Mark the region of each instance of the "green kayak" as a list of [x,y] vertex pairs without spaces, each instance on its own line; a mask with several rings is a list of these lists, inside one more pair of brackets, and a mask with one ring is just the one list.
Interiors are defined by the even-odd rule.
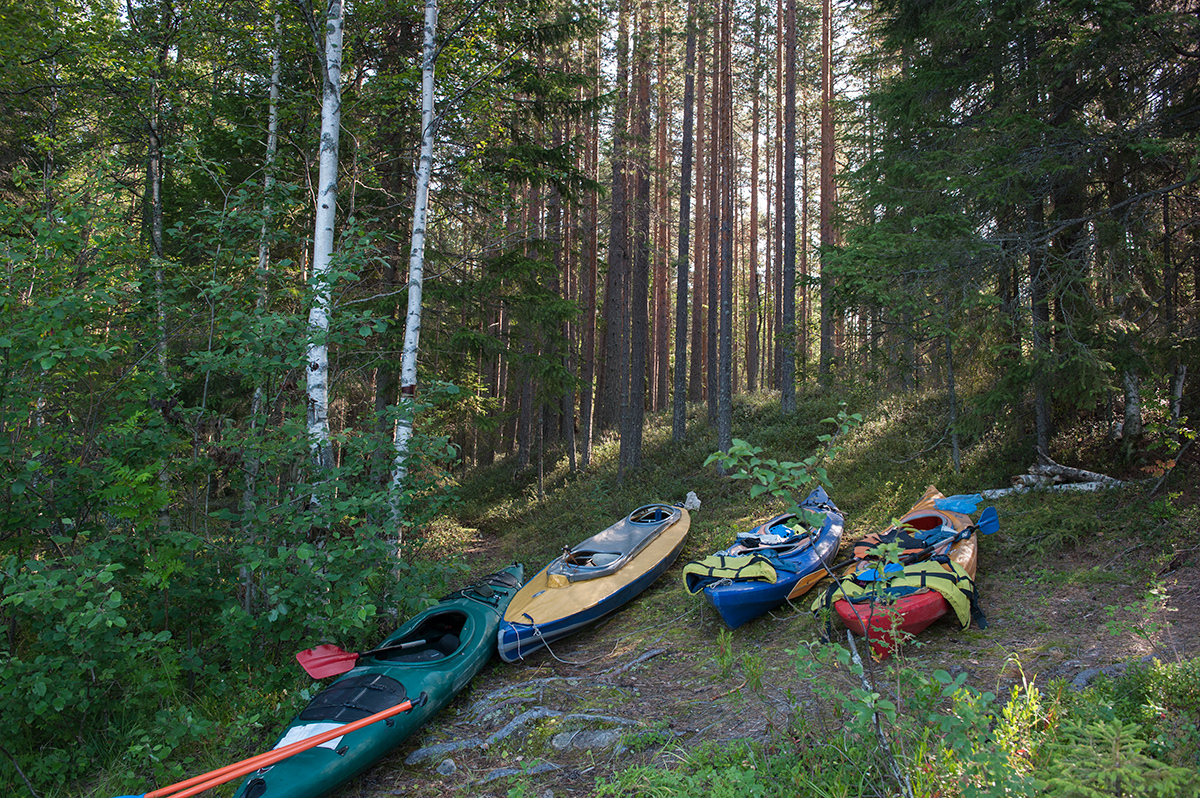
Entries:
[[523,578],[523,565],[515,564],[441,600],[438,604],[412,618],[373,650],[358,657],[355,666],[320,692],[285,730],[273,747],[278,748],[336,728],[412,699],[413,709],[331,740],[251,774],[235,794],[235,798],[315,798],[326,794],[372,766],[443,708],[472,679],[495,653],[499,622]]

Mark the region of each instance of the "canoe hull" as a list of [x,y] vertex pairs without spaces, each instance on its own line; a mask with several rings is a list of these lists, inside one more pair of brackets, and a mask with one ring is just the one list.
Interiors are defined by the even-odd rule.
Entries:
[[683,547],[690,524],[688,511],[675,507],[679,516],[618,571],[610,575],[574,582],[558,579],[554,571],[557,560],[532,577],[510,603],[496,635],[499,656],[506,662],[518,662],[538,650],[583,628],[618,610],[657,580],[675,561]]
[[[234,798],[318,798],[351,780],[389,753],[449,703],[492,657],[497,626],[507,605],[519,587],[524,568],[516,564],[414,616],[378,646],[382,647],[419,635],[432,638],[436,632],[457,636],[459,645],[446,653],[429,648],[361,657],[354,668],[333,682],[284,730],[275,747],[304,738],[356,719],[354,712],[363,716],[426,693],[426,704],[295,755],[246,778]],[[489,588],[493,597],[482,596]],[[486,583],[487,588],[472,592]]]
[[[782,605],[786,600],[799,597],[827,575],[826,568],[836,556],[844,529],[844,517],[824,491],[820,490],[812,493],[801,506],[824,513],[826,517],[812,545],[793,554],[780,556],[780,560],[794,568],[796,572],[778,571],[776,583],[754,580],[738,581],[706,586],[703,590],[704,597],[730,629],[734,629]],[[766,522],[758,528],[765,531],[781,520],[777,518]]]

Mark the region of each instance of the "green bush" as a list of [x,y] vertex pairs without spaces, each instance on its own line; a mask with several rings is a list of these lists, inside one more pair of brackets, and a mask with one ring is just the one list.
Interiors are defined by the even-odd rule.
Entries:
[[1194,769],[1176,767],[1155,759],[1148,752],[1150,742],[1143,737],[1141,725],[1114,720],[1086,724],[1075,721],[1065,722],[1056,747],[1047,794],[1056,798],[1131,798],[1185,798],[1200,795],[1200,785],[1196,785],[1196,773]]
[[[262,704],[261,696],[274,696],[277,716],[291,714],[309,681],[291,659],[296,651],[327,641],[355,647],[372,641],[433,599],[459,567],[452,558],[418,558],[382,520],[388,518],[387,496],[365,473],[372,459],[366,435],[345,441],[346,463],[318,485],[272,478],[259,484],[259,503],[247,513],[222,508],[194,527],[160,514],[168,499],[158,480],[159,465],[133,443],[139,436],[136,421],[107,430],[107,456],[90,464],[38,469],[41,480],[89,487],[92,512],[58,522],[63,534],[45,534],[0,551],[0,614],[6,634],[0,635],[0,723],[15,732],[0,758],[0,782],[17,784],[25,777],[43,794],[68,789],[72,781],[100,777],[116,792],[172,782],[203,768],[192,763],[213,736],[230,737],[231,707]],[[432,439],[414,453],[414,479],[403,503],[406,523],[420,525],[442,507],[448,493],[435,457],[446,452],[444,441]],[[303,437],[288,438],[286,426],[259,441],[271,455],[269,468],[283,472],[308,458]],[[12,512],[0,512],[0,524],[16,524],[20,508],[11,504]],[[142,439],[157,435],[152,424]]]
[[1117,679],[1101,678],[1075,699],[1072,708],[1073,715],[1085,724],[1112,722],[1138,725],[1147,743],[1146,753],[1172,765],[1200,769],[1200,657],[1175,663],[1154,662],[1134,664]]

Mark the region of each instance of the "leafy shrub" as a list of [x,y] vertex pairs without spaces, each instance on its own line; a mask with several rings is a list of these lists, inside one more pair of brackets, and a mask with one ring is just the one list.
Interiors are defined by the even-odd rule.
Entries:
[[[21,775],[47,793],[103,771],[114,792],[177,781],[209,736],[227,733],[221,725],[229,705],[243,703],[251,690],[281,697],[279,714],[289,714],[308,680],[290,659],[296,651],[328,640],[353,645],[369,642],[438,595],[458,565],[448,558],[414,562],[388,525],[387,495],[366,476],[371,454],[365,435],[345,441],[346,463],[318,485],[285,479],[263,480],[257,505],[242,514],[223,508],[195,527],[163,522],[160,512],[168,498],[159,486],[157,460],[138,454],[136,422],[109,430],[106,449],[115,454],[84,467],[76,463],[68,476],[90,493],[74,499],[104,509],[58,523],[65,534],[45,534],[0,552],[0,612],[7,634],[0,636],[0,723],[18,732],[0,757],[0,781],[17,783]],[[436,458],[447,450],[443,441],[427,438],[412,460],[414,477],[403,503],[406,524],[417,526],[443,505],[447,493]],[[277,437],[263,435],[275,468],[284,471],[307,458],[303,435],[288,441],[286,424]],[[14,524],[17,515],[4,512],[0,524]]]
[[1127,724],[1137,724],[1148,743],[1147,753],[1173,765],[1196,768],[1200,766],[1200,657],[1175,663],[1134,664],[1116,679],[1101,678],[1076,698],[1072,707],[1073,715],[1083,723],[1119,722]]

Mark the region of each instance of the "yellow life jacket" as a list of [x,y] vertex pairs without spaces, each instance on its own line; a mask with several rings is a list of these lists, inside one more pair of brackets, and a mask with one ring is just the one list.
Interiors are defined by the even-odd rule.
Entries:
[[690,594],[696,594],[702,591],[705,586],[724,579],[735,581],[757,580],[774,584],[778,577],[776,568],[768,558],[761,555],[737,556],[714,554],[697,561],[693,561],[684,566],[683,577],[685,588]]
[[954,610],[962,628],[968,628],[973,618],[981,628],[986,628],[986,619],[979,607],[974,581],[960,565],[946,558],[905,565],[902,571],[884,573],[884,579],[864,582],[848,575],[832,585],[813,601],[811,609],[815,614],[843,598],[855,603],[902,597],[927,589],[935,590],[942,594]]

